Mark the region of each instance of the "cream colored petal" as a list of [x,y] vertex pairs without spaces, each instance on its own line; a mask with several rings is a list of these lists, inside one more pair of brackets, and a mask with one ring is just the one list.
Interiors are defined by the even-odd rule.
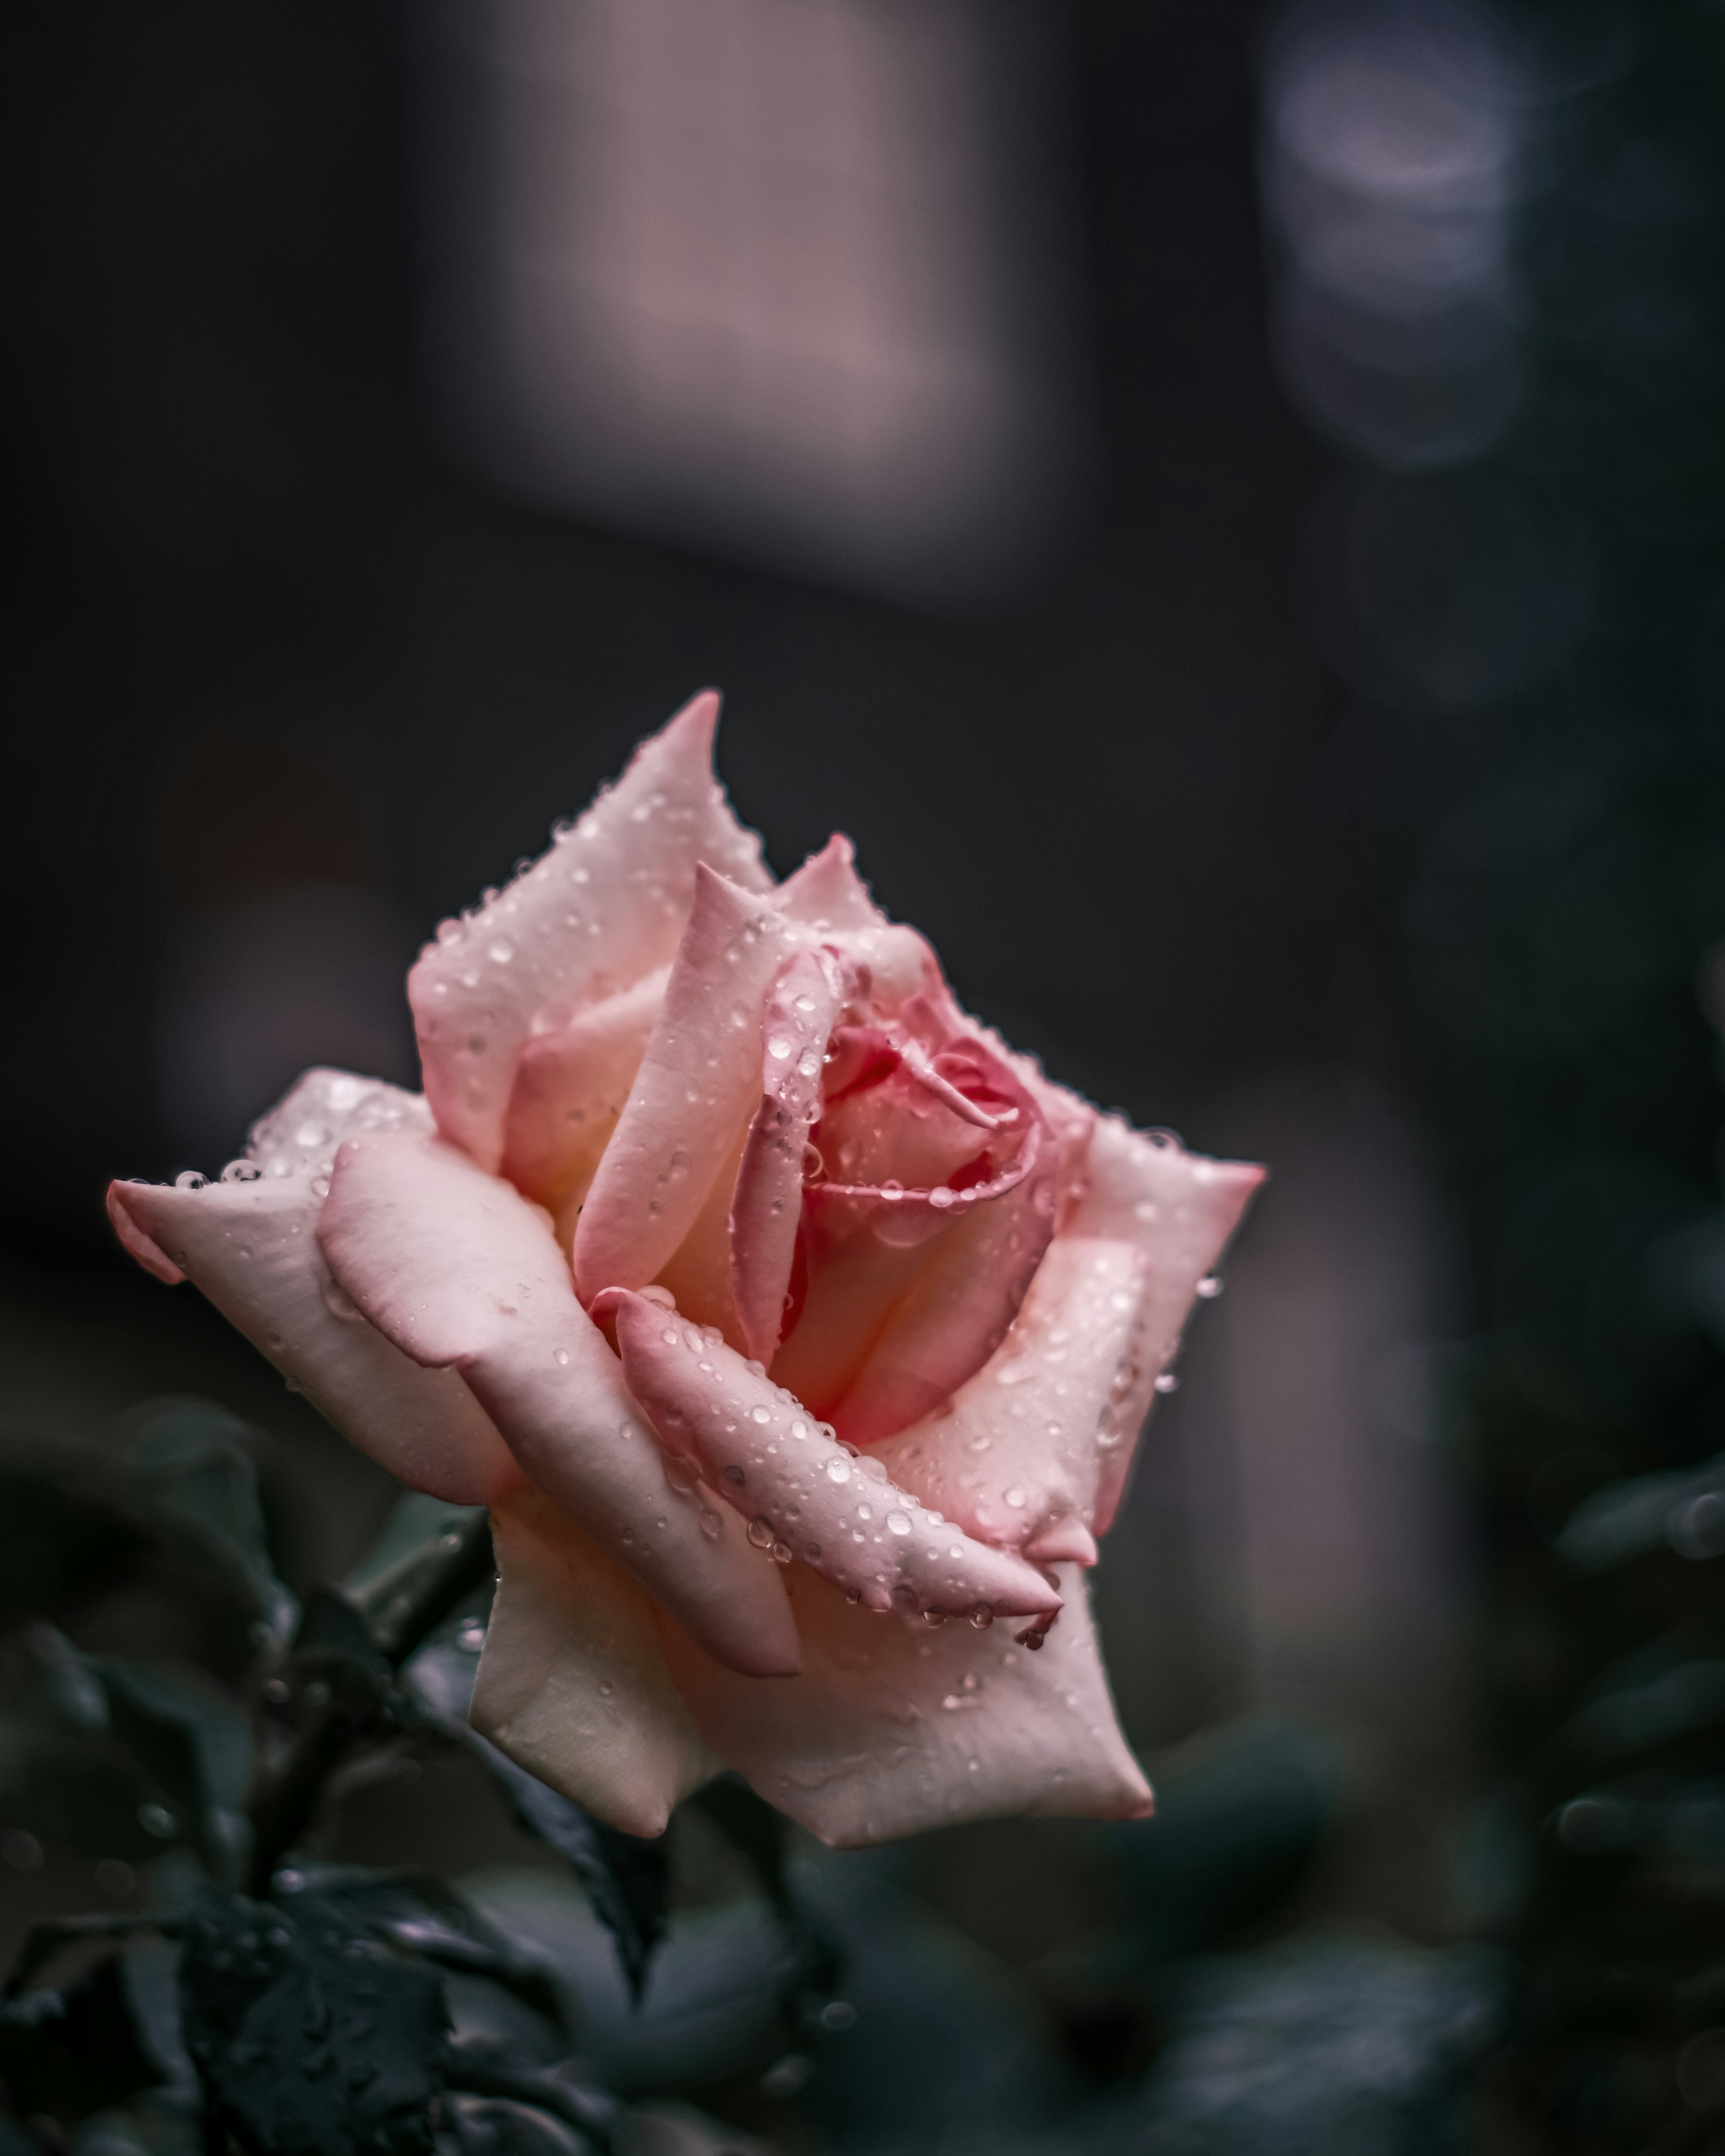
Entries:
[[518,1060],[536,1026],[557,1030],[587,1004],[627,988],[672,957],[691,909],[696,865],[703,862],[751,891],[770,887],[757,837],[739,827],[711,772],[711,751],[720,701],[711,690],[695,698],[660,733],[642,744],[618,783],[603,792],[570,831],[467,921],[445,925],[450,939],[427,946],[408,979],[429,1099],[440,1131],[490,1170],[499,1166]]
[[474,1727],[522,1767],[615,1828],[640,1836],[662,1834],[674,1804],[722,1764],[707,1753],[667,1671],[651,1601],[639,1584],[570,1518],[530,1486],[492,1508],[499,1583],[469,1715]]
[[1151,1791],[1118,1728],[1091,1619],[1083,1573],[1072,1565],[1057,1568],[1065,1607],[1040,1652],[1016,1644],[1008,1623],[982,1630],[953,1621],[937,1628],[849,1604],[841,1590],[797,1564],[788,1579],[804,1656],[801,1675],[768,1684],[742,1680],[720,1667],[672,1626],[665,1626],[665,1656],[706,1745],[745,1775],[761,1795],[833,1846],[857,1847],[969,1820],[1011,1815],[1140,1817],[1152,1809]]

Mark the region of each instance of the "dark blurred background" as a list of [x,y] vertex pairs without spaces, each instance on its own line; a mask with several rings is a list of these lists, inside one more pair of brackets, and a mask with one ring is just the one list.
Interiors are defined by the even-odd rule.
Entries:
[[[413,1079],[401,974],[432,924],[505,876],[696,686],[724,687],[723,775],[781,873],[840,827],[886,906],[930,935],[963,998],[1096,1099],[1276,1171],[1147,1448],[1098,1588],[1123,1717],[1153,1764],[1245,1717],[1281,1716],[1332,1748],[1335,1814],[1296,1916],[1425,1944],[1505,1942],[1515,1977],[1497,2104],[1571,2146],[1635,2146],[1667,2115],[1709,2132],[1712,1916],[1725,1912],[1724,1686],[1615,1754],[1574,1736],[1589,1703],[1721,1659],[1709,1539],[1656,1528],[1599,1587],[1563,1553],[1564,1527],[1626,1477],[1697,1475],[1719,1445],[1725,1270],[1716,1192],[1725,896],[1725,12],[1712,0],[1343,0],[1302,7],[1072,0],[442,0],[129,8],[92,3],[15,15],[4,33],[8,423],[6,860],[13,878],[0,1316],[8,1421],[95,1440],[119,1409],[162,1391],[216,1396],[278,1446],[306,1574],[349,1563],[388,1494],[205,1309],[142,1278],[108,1240],[104,1178],[219,1168],[254,1116],[314,1060]],[[1090,1923],[1076,1844],[1006,1827],[939,1838],[918,1874],[929,1907],[1012,1966],[1042,1966]]]

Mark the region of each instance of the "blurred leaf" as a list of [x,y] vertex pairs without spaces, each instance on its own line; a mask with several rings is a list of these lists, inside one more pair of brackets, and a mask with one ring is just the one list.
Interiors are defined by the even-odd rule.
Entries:
[[167,1404],[146,1414],[131,1450],[141,1510],[161,1532],[219,1573],[253,1613],[260,1640],[285,1640],[299,1613],[295,1598],[275,1573],[253,1460],[244,1447],[247,1426],[213,1404],[187,1402]]
[[732,1773],[707,1783],[691,1799],[722,1831],[749,1863],[786,1930],[792,1949],[791,1965],[783,1989],[782,2009],[792,2027],[812,2034],[822,2028],[822,2017],[838,1989],[845,1954],[827,1920],[796,1892],[788,1863],[788,1824],[783,1816],[762,1799],[740,1776]]
[[127,1558],[141,1553],[148,1540],[125,1504],[122,1486],[102,1455],[80,1455],[64,1445],[8,1438],[0,1450],[0,1620],[11,1620],[113,1575]]
[[1335,1748],[1324,1736],[1293,1722],[1266,1720],[1248,1724],[1229,1735],[1210,1755],[1159,1790],[1157,1813],[1152,1820],[1117,1825],[1108,1832],[1136,1907],[1140,1953],[1158,1962],[1202,1951],[1272,1908],[1297,1883],[1330,1822],[1335,1804]]
[[67,1945],[96,1938],[121,1938],[144,1930],[172,1929],[177,1921],[154,1912],[148,1914],[88,1914],[41,1919],[30,1925],[5,1983],[3,1998],[13,1999],[28,1985],[32,1979]]
[[215,1876],[229,1876],[242,1861],[245,1826],[241,1807],[250,1763],[249,1727],[239,1709],[214,1693],[172,1674],[116,1657],[85,1656],[53,1627],[39,1625],[29,1635],[39,1680],[19,1708],[0,1722],[0,1806],[43,1836],[131,1861],[152,1857],[173,1841],[189,1843]]
[[1556,1538],[1559,1552],[1578,1571],[1601,1573],[1658,1548],[1669,1548],[1695,1561],[1725,1554],[1725,1454],[1691,1470],[1642,1476],[1615,1483],[1582,1502]]
[[251,1768],[252,1747],[249,1722],[238,1707],[207,1690],[160,1671],[113,1657],[88,1657],[88,1665],[104,1687],[112,1732],[167,1794],[178,1824],[214,1877],[232,1882],[243,1874],[249,1832],[243,1808]]
[[471,1752],[493,1777],[521,1825],[561,1853],[578,1875],[597,1913],[610,1931],[634,1995],[639,1999],[654,1948],[665,1934],[669,1878],[663,1840],[635,1838],[610,1828],[518,1765],[478,1732],[466,1719],[475,1672],[474,1656],[451,1637],[430,1641],[406,1665],[403,1678],[426,1724]]
[[[380,1650],[392,1664],[398,1663],[475,1589],[490,1578],[494,1571],[489,1515],[485,1508],[456,1508],[412,1495],[396,1507],[380,1541],[385,1548],[397,1548],[410,1526],[428,1529],[380,1568],[368,1558],[360,1569],[360,1584],[349,1585],[347,1594],[364,1618]],[[397,1528],[397,1515],[407,1514]]]
[[203,2084],[212,2123],[257,2156],[411,2156],[432,2146],[432,2107],[440,2091],[446,2018],[440,1980],[434,1967],[393,1955],[335,1901],[307,1895],[290,1910],[223,1893],[212,1896],[189,1918],[180,1978],[185,2040]]
[[521,2058],[509,2049],[481,2037],[452,2041],[445,2056],[445,2071],[449,2087],[473,2095],[508,2100],[541,2110],[603,2145],[608,2140],[621,2109],[616,2098],[578,2080],[571,2063],[546,2066]]
[[395,1498],[375,1538],[342,1583],[349,1595],[360,1597],[381,1575],[394,1568],[405,1558],[431,1543],[445,1532],[459,1530],[478,1517],[485,1517],[485,1507],[459,1507],[420,1491],[403,1491]]
[[66,2124],[121,2103],[164,2078],[136,2028],[119,1956],[107,1957],[68,1989],[27,1992],[0,2008],[0,2079],[22,2117],[49,2115]]
[[593,2144],[582,2134],[536,2107],[503,2099],[455,2093],[445,2102],[446,2126],[437,2142],[439,2156],[588,2156]]

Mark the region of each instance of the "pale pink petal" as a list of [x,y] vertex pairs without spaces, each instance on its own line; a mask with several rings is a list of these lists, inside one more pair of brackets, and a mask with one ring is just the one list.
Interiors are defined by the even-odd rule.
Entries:
[[778,1575],[754,1560],[737,1530],[710,1540],[691,1497],[669,1486],[663,1456],[628,1391],[618,1362],[579,1304],[547,1218],[501,1179],[485,1174],[463,1152],[431,1140],[388,1136],[351,1142],[341,1150],[317,1235],[333,1274],[348,1296],[404,1353],[432,1368],[454,1367],[496,1424],[533,1484],[570,1514],[722,1661],[753,1676],[777,1675],[798,1666],[794,1631]]
[[1266,1172],[1259,1165],[1214,1160],[1189,1153],[1171,1139],[1156,1139],[1132,1129],[1117,1116],[1097,1118],[1086,1164],[1085,1186],[1069,1223],[1073,1235],[1133,1241],[1145,1260],[1145,1283],[1117,1417],[1122,1440],[1108,1455],[1102,1471],[1093,1527],[1105,1533],[1120,1501],[1140,1427],[1153,1399],[1155,1383],[1173,1361],[1201,1280],[1212,1272]]
[[387,1471],[410,1486],[456,1504],[488,1503],[521,1480],[521,1470],[479,1403],[454,1373],[420,1368],[372,1326],[332,1281],[313,1233],[321,1201],[304,1173],[184,1189],[121,1181],[110,1190],[110,1211],[131,1228],[123,1238],[137,1255],[136,1236],[164,1254],[337,1430]]
[[849,839],[836,834],[824,849],[812,856],[774,893],[774,901],[792,921],[805,925],[865,971],[876,1017],[891,1017],[906,998],[922,991],[939,970],[928,944],[914,929],[891,922],[876,906],[854,867],[854,850]]
[[685,1317],[699,1325],[716,1327],[734,1348],[746,1346],[733,1296],[730,1215],[734,1188],[747,1132],[740,1128],[730,1154],[721,1166],[699,1213],[675,1252],[659,1270],[654,1284],[666,1290]]
[[561,1030],[530,1040],[521,1055],[509,1106],[501,1173],[524,1194],[552,1211],[567,1246],[577,1214],[634,1081],[661,1000],[669,968],[661,967],[629,988],[584,1009]]
[[422,954],[408,983],[429,1099],[439,1130],[489,1169],[499,1165],[518,1058],[536,1026],[555,1031],[587,1004],[619,992],[672,957],[690,911],[696,862],[704,862],[751,891],[770,886],[756,837],[738,826],[711,770],[711,747],[720,700],[705,691],[639,748],[625,773],[542,857],[467,921],[449,924]]
[[538,1491],[526,1487],[493,1509],[493,1534],[499,1578],[470,1713],[474,1726],[524,1768],[608,1824],[637,1836],[663,1832],[674,1804],[722,1765],[706,1753],[667,1670],[652,1602],[639,1584],[584,1531]]
[[705,1481],[750,1522],[753,1537],[763,1550],[780,1545],[783,1562],[794,1557],[875,1610],[970,1612],[983,1605],[990,1614],[1050,1620],[1060,1601],[1037,1571],[1018,1558],[975,1543],[896,1487],[874,1464],[855,1459],[829,1437],[806,1409],[731,1349],[656,1305],[624,1291],[610,1291],[601,1306],[615,1311],[619,1348],[628,1381],[670,1455],[695,1463]]
[[1007,1337],[990,1360],[942,1408],[873,1448],[895,1480],[984,1542],[1021,1550],[1036,1562],[1094,1563],[1096,1496],[1107,1460],[1130,1440],[1119,1418],[1132,1380],[1132,1347],[1148,1267],[1133,1243],[1086,1237],[1061,1237],[1048,1248]]
[[1066,1606],[1039,1653],[1015,1643],[1007,1625],[981,1630],[957,1620],[932,1630],[916,1620],[870,1614],[816,1574],[793,1568],[791,1594],[805,1653],[803,1674],[778,1686],[752,1686],[734,1677],[668,1626],[665,1643],[671,1672],[708,1747],[741,1770],[759,1794],[832,1846],[857,1847],[966,1820],[1007,1815],[1140,1817],[1153,1810],[1152,1793],[1117,1727],[1091,1624],[1082,1574],[1068,1567],[1058,1573]]
[[788,956],[787,923],[772,907],[703,866],[696,871],[694,901],[642,1063],[579,1216],[573,1242],[575,1276],[585,1302],[607,1286],[639,1287],[652,1281],[691,1227],[759,1096],[760,1015],[770,983]]
[[889,1315],[830,1419],[855,1443],[870,1443],[900,1430],[934,1409],[985,1363],[1004,1337],[1052,1235],[1058,1193],[1058,1163],[1040,1124],[1033,1128],[1019,1179],[997,1196],[957,1193],[948,1209],[955,1222],[917,1277],[914,1291],[903,1296]]
[[771,1362],[779,1343],[801,1214],[803,1185],[809,1130],[820,1112],[823,1060],[839,1004],[833,971],[811,952],[793,956],[773,984],[762,1016],[762,1097],[743,1148],[729,1213],[731,1268],[734,1301],[747,1353],[764,1363]]

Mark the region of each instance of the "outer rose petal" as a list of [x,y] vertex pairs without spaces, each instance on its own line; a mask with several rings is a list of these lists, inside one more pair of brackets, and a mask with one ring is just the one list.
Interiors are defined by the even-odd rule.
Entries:
[[355,1445],[409,1486],[457,1504],[489,1503],[521,1480],[520,1469],[483,1409],[453,1372],[423,1369],[401,1353],[335,1286],[313,1235],[321,1201],[303,1176],[213,1184],[195,1190],[116,1181],[109,1190],[109,1207],[126,1245],[136,1256],[141,1237],[157,1249]]
[[723,1764],[707,1755],[666,1668],[652,1602],[641,1588],[596,1542],[539,1492],[529,1487],[493,1509],[493,1529],[500,1577],[470,1713],[473,1725],[523,1767],[615,1827],[639,1836],[661,1834],[675,1803]]
[[989,1362],[941,1409],[874,1448],[892,1477],[981,1540],[1024,1550],[1034,1561],[1094,1563],[1096,1551],[1091,1529],[1103,1465],[1126,1438],[1117,1417],[1146,1276],[1145,1262],[1132,1243],[1064,1236],[1050,1246],[1006,1339]]
[[640,1287],[654,1279],[693,1224],[759,1092],[759,1017],[769,984],[787,957],[785,921],[773,909],[703,866],[696,870],[693,906],[639,1069],[577,1223],[573,1245],[575,1277],[585,1302],[607,1286]]
[[530,1040],[522,1053],[509,1107],[501,1172],[516,1188],[553,1212],[567,1248],[577,1214],[634,1082],[656,1017],[669,971],[666,967],[645,976],[631,988],[583,1010],[560,1031]]
[[1068,1225],[1072,1235],[1132,1240],[1142,1253],[1146,1266],[1144,1294],[1133,1332],[1130,1369],[1116,1413],[1123,1442],[1108,1454],[1100,1481],[1095,1529],[1106,1533],[1122,1493],[1138,1433],[1153,1399],[1155,1380],[1173,1358],[1200,1280],[1214,1269],[1266,1171],[1256,1164],[1217,1161],[1188,1152],[1173,1141],[1155,1141],[1112,1116],[1098,1121],[1087,1155],[1087,1187]]
[[749,1355],[769,1363],[779,1344],[801,1212],[804,1156],[809,1130],[820,1109],[822,1061],[839,1009],[839,993],[829,970],[813,952],[793,956],[773,983],[762,1015],[762,1096],[744,1146],[729,1210],[730,1264],[735,1308]]
[[1038,1573],[1018,1558],[984,1547],[928,1515],[906,1492],[868,1472],[822,1431],[812,1415],[722,1343],[715,1343],[665,1310],[625,1291],[610,1291],[604,1300],[615,1310],[619,1347],[627,1378],[669,1452],[696,1462],[707,1484],[760,1527],[763,1546],[777,1543],[876,1612],[895,1608],[967,1614],[982,1604],[993,1614],[1051,1619],[1060,1599]]
[[738,1534],[709,1541],[699,1525],[698,1507],[668,1486],[660,1451],[625,1387],[617,1362],[575,1298],[566,1265],[543,1214],[452,1147],[408,1136],[351,1141],[339,1153],[318,1236],[336,1279],[377,1327],[418,1363],[455,1367],[498,1425],[532,1482],[572,1515],[722,1661],[757,1677],[786,1673],[798,1663],[794,1630],[777,1574],[756,1563]]
[[542,859],[480,910],[452,941],[427,946],[408,982],[429,1099],[439,1130],[490,1169],[498,1167],[517,1060],[536,1020],[562,1025],[585,1003],[630,984],[672,957],[692,902],[696,863],[703,860],[751,891],[769,887],[757,838],[738,826],[711,770],[711,749],[720,699],[710,690],[694,698],[660,734],[642,745],[623,776]]
[[1139,1817],[1153,1809],[1151,1791],[1118,1730],[1096,1643],[1081,1573],[1060,1568],[1065,1609],[1040,1654],[1015,1645],[1002,1625],[983,1632],[955,1620],[937,1630],[853,1608],[827,1581],[793,1567],[791,1588],[804,1652],[803,1674],[779,1686],[752,1686],[719,1667],[670,1626],[665,1634],[668,1664],[706,1744],[742,1772],[758,1793],[833,1846],[856,1847],[963,1820],[1009,1814]]

